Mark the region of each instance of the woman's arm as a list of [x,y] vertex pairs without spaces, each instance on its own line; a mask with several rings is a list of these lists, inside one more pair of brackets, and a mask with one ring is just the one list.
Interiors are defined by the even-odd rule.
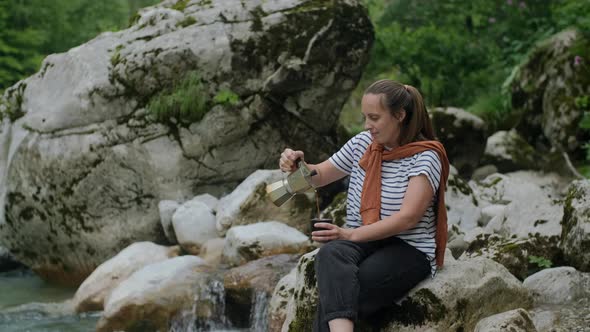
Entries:
[[410,178],[406,192],[400,210],[392,215],[372,224],[352,229],[344,229],[332,224],[322,223],[315,224],[319,227],[328,229],[312,233],[312,239],[316,241],[323,242],[338,239],[344,239],[356,242],[365,242],[383,239],[398,234],[415,226],[420,220],[433,199],[434,192],[430,183],[425,175],[418,175]]
[[[347,174],[334,166],[330,161],[327,160],[319,164],[305,164],[312,170],[316,170],[318,174],[312,177],[312,184],[316,187],[324,186],[342,178],[347,175]],[[281,155],[279,163],[280,169],[286,172],[294,172],[297,168],[295,161],[298,159],[303,159],[304,155],[303,151],[295,151],[290,149],[286,149]]]

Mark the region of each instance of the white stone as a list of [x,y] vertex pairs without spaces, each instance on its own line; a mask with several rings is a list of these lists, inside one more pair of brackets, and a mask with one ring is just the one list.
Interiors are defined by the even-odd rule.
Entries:
[[198,255],[204,243],[211,239],[217,238],[216,220],[212,210],[206,204],[199,200],[191,200],[183,204],[177,209],[172,218],[173,225],[176,236],[181,247],[191,254]]
[[105,299],[109,296],[113,289],[135,272],[150,264],[166,260],[179,254],[179,247],[168,247],[162,246],[149,242],[138,242],[132,244],[113,257],[102,264],[81,284],[74,296],[74,305],[77,312],[95,311],[102,310]]
[[488,317],[478,322],[478,323],[475,327],[474,332],[538,332],[529,314],[525,309],[520,308],[505,312]]
[[554,268],[544,269],[530,276],[524,280],[523,284],[533,295],[534,300],[538,304],[566,304],[585,296],[590,296],[590,290],[586,288],[587,286],[586,282],[590,281],[590,273],[583,273],[578,271],[572,267],[558,267]]
[[308,248],[310,244],[309,238],[305,235],[297,230],[282,223],[275,221],[268,221],[249,225],[239,226],[234,226],[227,232],[225,244],[223,252],[223,261],[233,265],[240,265],[246,262],[266,256],[284,253],[298,253]]

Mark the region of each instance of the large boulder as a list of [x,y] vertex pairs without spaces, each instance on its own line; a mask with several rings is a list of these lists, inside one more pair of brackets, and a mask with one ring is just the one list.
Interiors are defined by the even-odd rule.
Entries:
[[569,188],[564,205],[563,214],[561,240],[561,246],[563,249],[566,260],[573,266],[581,271],[590,272],[590,180],[579,180],[572,182]]
[[[372,25],[360,1],[313,1],[295,0],[273,1],[178,1],[166,0],[160,4],[140,11],[137,21],[127,30],[104,33],[87,43],[65,53],[50,55],[44,61],[39,72],[8,89],[1,99],[0,156],[0,241],[20,260],[45,278],[78,284],[99,264],[133,242],[146,240],[166,242],[159,220],[158,201],[165,200],[185,201],[199,193],[225,194],[256,169],[275,167],[280,152],[286,145],[305,150],[311,162],[326,158],[335,149],[337,121],[341,107],[355,87],[368,60],[373,37]],[[191,109],[164,107],[175,98]]]
[[[378,331],[386,332],[393,331],[472,331],[477,323],[483,318],[502,312],[518,308],[530,308],[532,301],[527,291],[519,281],[502,266],[488,259],[478,258],[463,260],[454,260],[448,249],[445,256],[445,266],[434,279],[428,278],[412,289],[406,297],[394,305],[392,298],[392,306],[375,317],[372,317],[371,326],[379,327]],[[287,316],[283,326],[283,331],[310,331],[317,305],[317,287],[313,262],[317,251],[303,255],[298,265],[295,288],[287,308]]]
[[581,298],[590,298],[590,273],[584,273],[577,271],[574,267],[563,267],[545,269],[530,276],[524,280],[523,284],[531,293],[536,304],[564,304],[572,302]]
[[552,146],[571,152],[575,156],[582,158],[582,143],[590,140],[590,131],[578,127],[584,111],[576,104],[576,99],[590,94],[590,67],[586,64],[580,64],[575,61],[576,56],[582,56],[590,53],[590,41],[586,35],[574,30],[566,30],[555,35],[537,45],[522,64],[515,69],[505,85],[509,91],[513,111],[519,115],[518,122],[516,128],[526,141],[536,148],[543,148],[546,152]]
[[494,315],[481,320],[475,327],[474,332],[538,332],[529,314],[526,310],[520,308],[517,309]]
[[133,274],[114,289],[106,302],[105,307],[96,329],[98,332],[121,331],[167,331],[171,321],[185,310],[195,310],[193,317],[204,319],[214,319],[223,316],[222,308],[213,300],[214,298],[211,293],[217,290],[215,284],[219,282],[212,277],[202,259],[194,256],[180,256],[164,261],[148,265]]
[[543,159],[541,154],[539,153],[517,133],[515,129],[508,131],[499,131],[490,136],[487,140],[483,157],[482,162],[496,166],[497,170],[501,172],[510,172],[519,170],[534,169],[539,169],[542,164]]
[[480,118],[459,108],[447,107],[449,108],[434,108],[429,111],[437,136],[444,145],[450,161],[458,170],[461,175],[466,177],[470,176],[477,167],[483,154],[486,143],[487,133],[487,127],[484,121]]

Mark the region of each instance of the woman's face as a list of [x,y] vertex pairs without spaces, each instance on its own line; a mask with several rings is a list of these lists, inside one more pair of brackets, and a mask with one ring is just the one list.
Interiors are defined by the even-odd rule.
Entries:
[[405,111],[402,110],[397,118],[386,109],[382,107],[381,100],[382,95],[370,94],[365,94],[362,99],[362,113],[365,119],[365,129],[371,133],[373,140],[388,147],[392,148],[398,146],[400,130],[400,124],[405,116]]

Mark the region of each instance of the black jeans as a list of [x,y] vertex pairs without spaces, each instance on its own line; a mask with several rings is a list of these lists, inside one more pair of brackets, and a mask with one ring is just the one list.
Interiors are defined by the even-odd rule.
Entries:
[[426,255],[397,237],[391,237],[383,240],[361,243],[342,240],[331,241],[321,247],[315,258],[315,270],[318,283],[319,299],[313,330],[315,332],[329,331],[328,321],[339,318],[347,318],[355,321],[359,317],[365,317],[388,305],[392,305],[396,300],[405,294],[431,273],[431,267]]

